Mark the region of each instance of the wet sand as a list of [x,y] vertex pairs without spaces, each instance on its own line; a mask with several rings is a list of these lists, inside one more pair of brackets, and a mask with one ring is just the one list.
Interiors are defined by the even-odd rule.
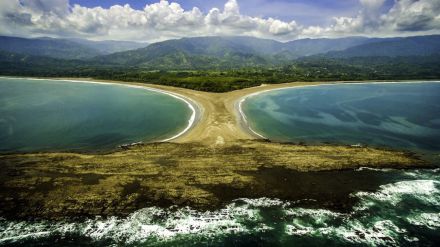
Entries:
[[345,83],[370,83],[368,82],[336,81],[337,82],[298,82],[275,84],[264,84],[260,86],[242,89],[224,93],[215,93],[198,91],[182,88],[152,84],[129,82],[98,80],[87,78],[58,78],[58,79],[113,83],[143,87],[157,89],[177,95],[186,99],[197,109],[197,116],[195,122],[189,130],[176,138],[172,138],[166,141],[181,143],[189,143],[196,142],[211,146],[232,144],[240,140],[265,139],[265,138],[251,129],[248,125],[240,112],[239,105],[243,99],[252,95],[267,91],[285,88],[324,85],[333,85]]
[[[199,118],[189,130],[177,138],[166,142],[142,144],[103,154],[52,153],[8,154],[0,154],[0,217],[15,218],[59,218],[83,216],[97,216],[126,215],[138,209],[148,206],[190,206],[196,208],[211,209],[223,205],[231,200],[242,197],[264,197],[297,200],[322,197],[319,192],[314,197],[305,189],[298,190],[299,184],[295,182],[307,172],[355,169],[361,167],[381,168],[386,167],[398,168],[429,167],[428,163],[411,154],[405,152],[371,148],[330,145],[316,145],[312,146],[287,143],[278,143],[260,139],[249,131],[243,123],[237,109],[237,102],[246,95],[267,90],[286,87],[324,84],[322,83],[294,83],[266,85],[224,93],[211,93],[151,84],[129,83],[124,84],[148,87],[167,91],[192,100],[199,109]],[[312,185],[315,183],[327,185],[319,181],[320,176],[312,176],[308,183]],[[341,201],[340,197],[331,196],[335,192],[329,191],[326,197],[331,200]],[[331,186],[345,186],[342,180]],[[89,79],[67,78],[74,80],[95,80]]]
[[[104,80],[88,78],[40,78],[43,79],[68,80],[73,82],[78,81],[109,84],[113,83],[156,90],[182,98],[194,108],[196,113],[192,122],[184,132],[164,141],[179,143],[191,143],[195,142],[210,146],[221,145],[229,145],[240,140],[265,139],[264,137],[253,131],[249,128],[239,110],[239,105],[241,100],[251,95],[267,91],[285,88],[324,85],[333,85],[345,83],[370,83],[372,82],[346,81],[324,82],[298,82],[274,84],[264,84],[260,86],[242,89],[224,93],[215,93],[198,91],[182,88],[153,84]],[[404,82],[413,82],[411,81],[401,81]]]
[[[256,87],[249,88],[223,93],[215,93],[198,91],[187,89],[161,85],[129,82],[98,80],[87,78],[55,78],[62,80],[76,80],[100,82],[113,83],[138,86],[157,89],[172,93],[190,100],[197,109],[198,112],[196,121],[189,131],[178,137],[167,141],[178,143],[189,143],[196,142],[211,146],[232,144],[239,140],[244,140],[261,139],[261,137],[252,132],[242,120],[243,120],[238,109],[238,103],[244,97],[256,93],[276,89],[290,87],[329,84],[329,82],[297,82],[277,84],[266,84]],[[342,82],[334,82],[334,84]]]

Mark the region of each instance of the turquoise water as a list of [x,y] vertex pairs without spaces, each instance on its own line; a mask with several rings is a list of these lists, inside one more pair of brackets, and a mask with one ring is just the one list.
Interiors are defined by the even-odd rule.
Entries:
[[[33,220],[8,220],[0,218],[0,246],[227,246],[440,246],[440,169],[401,170],[360,168],[355,170],[316,172],[290,172],[279,182],[303,192],[296,198],[288,201],[275,198],[242,198],[225,203],[221,209],[199,210],[187,207],[149,207],[138,210],[126,217],[94,218],[63,221]],[[438,147],[438,84],[420,84],[362,85],[325,86],[272,92],[249,98],[243,106],[252,127],[261,133],[281,140],[328,141],[352,144],[358,143],[406,148],[435,152]],[[270,123],[280,129],[263,128]],[[309,185],[299,189],[297,181]],[[292,126],[297,126],[301,130],[296,132]],[[262,115],[251,116],[251,112]]]
[[116,85],[95,84],[65,81],[17,79],[0,78],[0,152],[58,151],[62,150],[75,151],[86,151],[109,150],[115,148],[119,145],[143,141],[156,141],[172,137],[185,129],[193,112],[184,101],[178,99],[162,93]]
[[234,200],[220,209],[209,211],[200,211],[189,208],[165,208],[153,207],[141,209],[126,217],[97,218],[80,221],[10,221],[0,219],[0,245],[9,246],[108,246],[437,246],[440,241],[440,170],[415,170],[411,171],[359,169],[355,171],[338,171],[328,175],[336,180],[345,172],[354,179],[380,180],[376,190],[361,190],[351,193],[349,197],[357,201],[349,210],[343,211],[326,208],[321,204],[307,207],[301,206],[301,201],[286,201],[266,198]]
[[357,144],[413,150],[424,152],[440,152],[440,83],[420,83],[364,84],[326,85],[310,87],[293,88],[271,91],[246,98],[242,105],[242,109],[252,129],[267,138],[274,140],[312,143],[321,142],[337,143],[352,145]]

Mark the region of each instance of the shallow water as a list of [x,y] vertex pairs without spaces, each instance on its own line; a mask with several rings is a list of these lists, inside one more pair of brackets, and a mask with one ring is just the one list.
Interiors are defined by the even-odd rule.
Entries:
[[[122,246],[304,246],[438,246],[440,242],[440,169],[412,170],[374,169],[362,168],[354,171],[333,171],[297,174],[284,173],[293,179],[285,179],[276,171],[265,170],[266,174],[273,173],[279,179],[274,181],[289,186],[298,193],[291,193],[302,199],[286,201],[275,198],[245,198],[229,201],[222,208],[208,211],[174,207],[168,208],[152,207],[141,209],[126,217],[95,218],[64,221],[30,220],[26,221],[0,219],[0,246]],[[393,95],[389,89],[369,89],[370,85],[359,85],[363,89],[344,102],[339,96],[328,96],[333,89],[317,90],[325,95],[319,100],[326,107],[320,108],[317,102],[311,100],[308,90],[321,88],[304,88],[306,96],[292,99],[295,104],[290,104],[300,111],[294,120],[303,119],[318,107],[319,111],[299,127],[321,120],[325,123],[350,123],[350,116],[356,116],[354,125],[341,125],[349,131],[345,134],[338,129],[331,131],[330,127],[322,126],[326,132],[345,137],[346,144],[364,143],[433,151],[437,150],[438,139],[432,139],[427,133],[437,138],[438,124],[438,86],[429,84],[432,88],[416,89],[404,87],[404,96],[395,96],[396,104],[389,103],[374,107],[365,102],[357,103],[359,98],[371,90],[379,102],[388,102],[389,96],[382,100],[381,95]],[[290,124],[291,119],[282,114],[286,112],[275,105],[276,98],[261,105],[265,109],[273,109],[275,116],[282,115]],[[404,97],[410,104],[409,113],[393,111],[391,106],[401,106]],[[306,132],[303,140],[326,141]],[[378,118],[357,116],[357,109],[365,109],[363,113],[377,116]],[[428,114],[423,106],[415,111],[410,107],[420,105],[416,102],[428,105]],[[423,93],[423,98],[408,100],[414,94]],[[325,103],[329,98],[339,102],[334,105]],[[372,125],[373,131],[369,134],[367,125]],[[404,139],[418,134],[421,138]],[[407,114],[404,119],[392,117]],[[280,130],[287,123],[281,121]],[[360,132],[357,125],[363,125]],[[357,137],[359,133],[368,135]],[[280,137],[289,136],[287,132]],[[354,109],[351,105],[360,106]],[[260,96],[254,96],[249,101]],[[302,107],[296,106],[302,102]]]
[[121,245],[138,246],[253,246],[257,245],[278,246],[315,246],[319,245],[332,246],[436,246],[440,241],[440,170],[419,170],[405,171],[388,169],[382,170],[372,170],[366,168],[355,171],[361,173],[365,171],[379,173],[385,178],[377,189],[372,191],[356,191],[349,195],[358,201],[349,211],[338,211],[318,205],[308,207],[298,206],[298,202],[266,198],[234,200],[221,209],[212,211],[199,211],[188,208],[165,208],[152,207],[139,210],[127,217],[113,217],[106,219],[99,218],[73,222],[29,221],[14,221],[0,220],[0,245],[23,246],[53,244],[60,246],[90,245],[97,246]]
[[312,143],[317,142],[326,142],[353,145],[357,144],[413,150],[421,152],[440,152],[440,83],[431,82],[423,83],[355,84],[329,85],[285,89],[266,92],[247,98],[241,107],[252,129],[267,138],[274,140]]
[[119,145],[143,141],[156,141],[172,137],[186,128],[192,113],[186,102],[162,93],[141,89],[117,85],[109,85],[62,81],[0,78],[0,152],[61,151],[86,151],[107,150],[115,148]]

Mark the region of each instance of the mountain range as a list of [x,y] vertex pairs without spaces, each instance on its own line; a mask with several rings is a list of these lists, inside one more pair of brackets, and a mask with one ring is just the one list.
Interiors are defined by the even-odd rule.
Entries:
[[147,43],[143,43],[124,41],[94,41],[83,39],[58,39],[46,37],[36,38],[24,38],[16,37],[0,36],[0,51],[36,56],[42,56],[63,59],[89,59],[97,56],[135,49],[147,46]]
[[28,39],[0,36],[0,75],[17,76],[62,77],[82,77],[112,80],[154,83],[214,92],[222,92],[269,83],[276,83],[298,81],[339,81],[432,79],[440,79],[440,35],[410,37],[382,38],[351,37],[335,39],[302,39],[289,42],[280,42],[272,40],[249,37],[199,37],[170,40],[151,44],[114,41],[93,41],[73,39],[58,39],[48,38]]
[[440,54],[440,35],[397,38],[378,38],[352,37],[333,39],[303,39],[287,42],[280,42],[273,40],[239,36],[223,37],[218,36],[186,38],[164,41],[151,44],[121,41],[92,41],[81,39],[65,39],[43,38],[29,39],[13,37],[0,36],[0,51],[17,54],[70,60],[74,59],[83,60],[87,63],[113,66],[134,67],[156,69],[220,69],[224,68],[265,66],[286,64],[293,60],[309,56],[317,56],[335,58],[370,57],[428,56]]
[[29,39],[14,37],[0,36],[0,49],[3,55],[12,53],[17,54],[70,60],[75,59],[88,61],[86,63],[101,64],[112,66],[123,66],[158,69],[211,69],[276,65],[285,64],[292,60],[308,56],[322,56],[336,58],[367,57],[385,56],[389,57],[406,56],[423,56],[440,54],[440,35],[399,38],[379,38],[351,37],[335,39],[302,39],[283,43],[278,41],[251,37],[205,37],[185,38],[160,42],[151,44],[121,41],[93,41],[81,39],[67,39],[39,38]]
[[369,42],[348,48],[341,51],[332,51],[326,54],[327,56],[337,58],[364,57],[388,57],[411,56],[428,56],[440,54],[440,35],[434,35],[430,36],[420,36],[401,38],[375,39],[373,42]]
[[96,57],[94,60],[101,62],[111,61],[114,65],[132,66],[161,69],[170,68],[180,69],[199,68],[233,68],[237,66],[242,67],[250,67],[262,65],[278,65],[293,59],[305,56],[318,54],[333,51],[340,51],[356,45],[369,43],[370,39],[360,37],[356,37],[336,39],[315,39],[317,40],[305,39],[284,43],[272,40],[249,37],[196,37],[194,38],[186,38],[155,43],[140,49],[116,53],[104,56]]

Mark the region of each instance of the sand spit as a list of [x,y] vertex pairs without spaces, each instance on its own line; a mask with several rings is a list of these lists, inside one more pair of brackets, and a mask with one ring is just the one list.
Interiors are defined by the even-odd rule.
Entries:
[[[102,84],[117,84],[137,88],[141,88],[167,94],[184,101],[193,112],[188,125],[182,132],[162,142],[189,143],[195,142],[207,145],[217,145],[232,144],[239,140],[264,139],[266,138],[250,128],[241,109],[241,105],[247,98],[261,93],[288,88],[317,86],[322,85],[357,84],[363,82],[348,82],[344,81],[332,82],[297,82],[277,84],[264,84],[260,86],[223,93],[215,93],[198,91],[187,89],[161,85],[130,82],[100,80],[89,78],[54,78],[51,80],[62,80],[66,81],[84,83],[84,82]],[[399,81],[398,83],[414,83],[414,81]],[[379,82],[376,81],[367,83],[395,83],[397,82]],[[38,77],[33,79],[39,80]]]
[[131,86],[152,88],[178,96],[193,106],[196,114],[188,130],[175,138],[166,142],[142,144],[105,154],[47,153],[17,154],[0,155],[0,217],[27,217],[58,218],[76,216],[117,215],[127,215],[139,209],[149,206],[169,206],[174,205],[207,208],[219,207],[234,199],[244,197],[253,198],[266,197],[293,200],[300,199],[308,194],[297,195],[297,185],[286,183],[297,172],[356,169],[360,167],[383,168],[397,168],[428,167],[427,163],[412,155],[404,152],[362,147],[355,147],[331,145],[318,145],[312,146],[271,142],[251,132],[239,110],[239,103],[245,96],[264,91],[281,88],[312,85],[329,84],[316,82],[276,84],[244,89],[226,93],[211,93],[151,84],[114,82],[85,79],[61,78],[65,80],[75,80],[122,84]]

